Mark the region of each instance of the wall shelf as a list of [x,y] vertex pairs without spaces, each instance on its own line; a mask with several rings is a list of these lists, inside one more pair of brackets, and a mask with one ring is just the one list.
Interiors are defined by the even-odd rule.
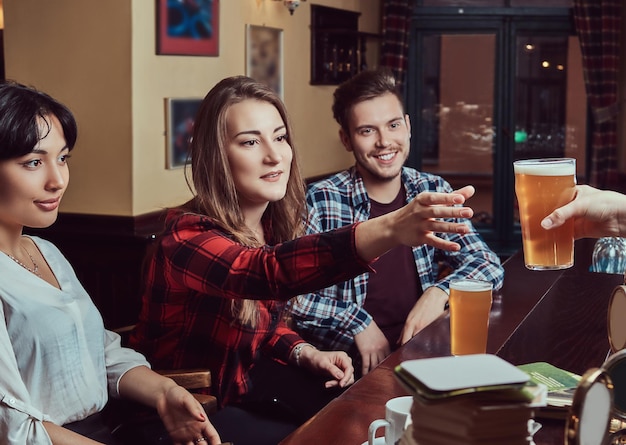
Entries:
[[311,5],[311,85],[336,85],[346,80],[361,71],[368,68],[367,56],[368,40],[381,38],[379,34],[358,31],[358,20],[361,13],[318,5]]

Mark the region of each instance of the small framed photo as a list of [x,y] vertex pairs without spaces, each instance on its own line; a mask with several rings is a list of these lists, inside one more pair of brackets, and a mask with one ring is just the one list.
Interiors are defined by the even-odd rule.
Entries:
[[184,167],[189,158],[189,145],[193,132],[193,127],[196,115],[202,100],[201,98],[165,98],[166,122],[166,169],[172,169]]
[[267,83],[282,99],[283,95],[283,30],[264,26],[251,25],[247,24],[246,29],[246,75],[256,80]]
[[156,0],[156,16],[157,20],[156,27],[156,55],[163,55],[219,56],[219,0]]

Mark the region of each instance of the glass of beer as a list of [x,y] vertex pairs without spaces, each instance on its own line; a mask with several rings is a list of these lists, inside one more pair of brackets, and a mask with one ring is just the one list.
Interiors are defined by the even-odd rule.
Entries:
[[519,160],[514,162],[515,184],[516,195],[518,199],[525,265],[530,270],[556,270],[569,268],[573,265],[574,257],[574,229],[573,220],[569,220],[561,227],[550,230],[543,229],[540,224],[543,219],[557,208],[566,204],[574,199],[576,180],[576,164],[574,158],[550,158],[544,159]]
[[492,301],[492,283],[488,281],[469,279],[459,279],[450,282],[449,308],[450,312],[451,350],[452,355],[478,354],[486,352],[489,317]]

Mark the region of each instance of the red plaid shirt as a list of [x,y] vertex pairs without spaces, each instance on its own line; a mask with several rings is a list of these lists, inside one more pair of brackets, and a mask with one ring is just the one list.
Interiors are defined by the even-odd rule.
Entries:
[[[284,301],[299,294],[315,290],[371,270],[356,254],[353,225],[333,232],[308,236],[273,246],[249,249],[234,241],[210,218],[173,210],[168,214],[166,231],[159,240],[149,266],[139,321],[130,340],[132,346],[144,353],[156,368],[208,368],[212,371],[213,391],[223,404],[235,402],[249,390],[248,372],[263,353],[278,361],[286,363],[294,346],[303,340],[281,320]],[[259,299],[259,323],[255,329],[241,324],[231,313],[231,299]]]

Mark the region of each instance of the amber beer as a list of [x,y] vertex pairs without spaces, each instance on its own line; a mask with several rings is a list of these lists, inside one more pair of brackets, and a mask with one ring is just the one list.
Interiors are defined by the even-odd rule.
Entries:
[[492,302],[492,283],[487,281],[468,279],[450,281],[450,288],[449,302],[450,314],[451,344],[451,354],[456,355],[486,353],[487,336],[489,321],[489,315]]
[[574,227],[572,219],[560,227],[550,230],[543,229],[540,224],[543,219],[557,208],[566,204],[574,198],[576,181],[575,174],[576,170],[575,159],[569,158],[539,159],[518,161],[514,162],[515,182],[515,187],[519,208],[525,264],[528,269],[535,270],[555,270],[568,268],[573,265],[574,257]]

